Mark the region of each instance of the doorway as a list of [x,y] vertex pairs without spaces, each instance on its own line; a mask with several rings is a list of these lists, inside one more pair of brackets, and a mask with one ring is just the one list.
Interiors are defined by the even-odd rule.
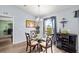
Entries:
[[10,18],[0,17],[0,49],[3,48],[8,45],[13,44],[13,18]]
[[[53,36],[52,39],[53,44],[55,45],[57,40],[57,29],[56,20],[56,16],[51,16],[53,17],[46,18],[44,19],[43,24],[43,35],[45,38],[46,33],[48,35],[52,35]],[[47,33],[48,30],[49,33],[48,34]]]

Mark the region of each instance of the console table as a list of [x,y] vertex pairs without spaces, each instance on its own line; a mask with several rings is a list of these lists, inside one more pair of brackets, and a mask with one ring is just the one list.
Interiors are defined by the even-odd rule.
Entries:
[[75,34],[70,34],[58,33],[57,36],[57,47],[71,53],[76,53],[76,47],[77,35]]

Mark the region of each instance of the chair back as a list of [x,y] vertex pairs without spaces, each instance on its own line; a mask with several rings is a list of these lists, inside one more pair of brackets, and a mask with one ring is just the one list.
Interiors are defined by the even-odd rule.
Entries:
[[52,35],[51,37],[47,37],[46,40],[46,46],[52,46]]
[[27,43],[28,41],[29,43],[30,37],[29,33],[25,33]]

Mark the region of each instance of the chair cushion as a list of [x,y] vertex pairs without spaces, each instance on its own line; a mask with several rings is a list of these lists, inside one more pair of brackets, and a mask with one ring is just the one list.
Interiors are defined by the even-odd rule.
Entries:
[[39,43],[38,42],[33,40],[31,41],[31,45],[35,45]]
[[[46,47],[46,42],[41,42],[40,44],[41,46]],[[51,45],[50,41],[47,45],[47,47],[51,46]]]
[[52,36],[47,36],[50,38],[52,38]]
[[41,46],[46,47],[46,42],[41,42],[40,44]]

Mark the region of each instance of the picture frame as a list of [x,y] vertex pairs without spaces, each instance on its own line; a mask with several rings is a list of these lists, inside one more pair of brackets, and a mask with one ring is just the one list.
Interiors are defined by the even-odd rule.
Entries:
[[26,28],[35,28],[36,26],[36,22],[34,20],[28,19],[26,21]]

